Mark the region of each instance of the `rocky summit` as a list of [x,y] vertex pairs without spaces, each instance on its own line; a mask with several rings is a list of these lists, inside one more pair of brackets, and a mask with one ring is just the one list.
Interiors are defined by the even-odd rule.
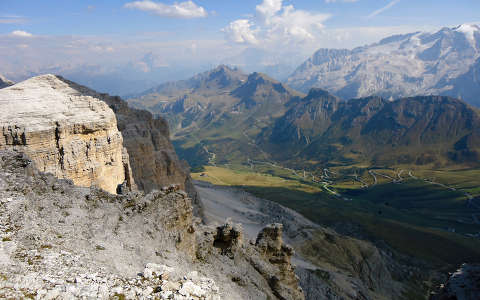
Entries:
[[0,142],[0,149],[16,149],[27,153],[35,162],[40,170],[54,174],[57,178],[68,178],[78,185],[87,187],[93,185],[97,185],[101,188],[112,193],[116,193],[117,187],[126,181],[132,186],[133,182],[131,176],[128,155],[124,149],[122,136],[117,127],[117,121],[115,115],[108,105],[96,97],[80,93],[76,85],[64,81],[60,78],[53,75],[39,76],[0,90],[0,104],[2,108],[0,115],[0,125],[4,137]]

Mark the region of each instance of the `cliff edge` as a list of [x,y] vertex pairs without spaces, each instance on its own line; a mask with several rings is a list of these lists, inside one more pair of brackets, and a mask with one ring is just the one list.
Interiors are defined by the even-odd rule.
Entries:
[[115,193],[118,186],[126,181],[130,188],[134,185],[127,153],[123,147],[123,138],[117,127],[116,117],[112,110],[102,101],[94,96],[81,93],[75,86],[63,81],[59,77],[52,75],[42,75],[27,80],[6,88],[0,89],[0,126],[2,130],[3,137],[0,141],[0,149],[14,149],[27,153],[41,171],[51,173],[58,178],[71,179],[76,185],[88,187],[94,184],[111,193]]

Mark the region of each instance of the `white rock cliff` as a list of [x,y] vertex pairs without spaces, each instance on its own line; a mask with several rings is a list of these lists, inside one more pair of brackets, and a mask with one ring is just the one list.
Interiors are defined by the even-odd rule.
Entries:
[[123,149],[123,138],[117,127],[117,121],[114,113],[104,102],[97,98],[81,94],[70,84],[53,75],[42,75],[0,90],[0,126],[2,130],[3,137],[0,141],[0,149],[15,149],[27,153],[41,171],[51,173],[60,178],[71,179],[77,185],[86,187],[95,185],[111,193],[115,193],[118,185],[126,181],[133,185],[127,152]]

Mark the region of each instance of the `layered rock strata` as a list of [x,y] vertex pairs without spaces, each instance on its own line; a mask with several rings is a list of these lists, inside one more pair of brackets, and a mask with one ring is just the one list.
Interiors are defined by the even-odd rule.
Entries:
[[180,189],[185,190],[193,202],[195,215],[202,216],[202,210],[200,200],[194,188],[187,168],[178,158],[169,137],[169,128],[167,122],[162,118],[155,118],[149,112],[128,107],[127,103],[119,97],[98,93],[88,88],[57,76],[56,78],[76,90],[79,94],[99,99],[107,104],[114,112],[118,129],[123,137],[123,145],[127,150],[129,157],[129,165],[132,171],[132,180],[139,189],[148,193],[153,190],[157,190],[166,185],[175,184],[179,185]]
[[27,153],[41,171],[51,173],[57,177],[71,179],[77,185],[86,187],[95,185],[111,193],[115,193],[119,185],[126,181],[129,186],[133,188],[134,183],[131,173],[128,155],[123,146],[123,138],[117,127],[116,117],[112,110],[102,101],[94,95],[84,95],[73,85],[54,75],[42,75],[0,90],[0,125],[3,137],[0,141],[0,149],[14,149]]

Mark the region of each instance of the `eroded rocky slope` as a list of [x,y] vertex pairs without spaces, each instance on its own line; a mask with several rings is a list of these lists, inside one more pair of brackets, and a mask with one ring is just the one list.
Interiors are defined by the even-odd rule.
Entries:
[[256,197],[248,193],[238,189],[222,186],[217,186],[196,180],[195,184],[204,204],[205,213],[208,224],[214,224],[230,217],[232,222],[242,223],[244,228],[245,236],[255,237],[264,227],[271,223],[279,223],[283,224],[284,237],[295,250],[296,254],[294,261],[297,266],[295,270],[300,279],[300,284],[307,300],[324,299],[408,299],[405,295],[411,290],[417,291],[419,295],[427,294],[428,288],[418,284],[416,280],[424,281],[428,280],[428,271],[417,266],[408,266],[393,255],[389,249],[381,248],[370,242],[339,234],[333,230],[314,223],[292,210],[270,201]]
[[139,192],[132,192],[125,195],[113,195],[96,188],[75,187],[70,180],[59,180],[52,175],[39,172],[34,165],[24,154],[10,151],[0,151],[0,297],[13,298],[33,297],[39,299],[67,298],[132,299],[304,299],[291,263],[292,249],[282,242],[282,225],[272,225],[263,230],[255,242],[244,241],[241,226],[234,224],[227,224],[217,227],[201,226],[193,217],[190,199],[176,185],[146,195]]

